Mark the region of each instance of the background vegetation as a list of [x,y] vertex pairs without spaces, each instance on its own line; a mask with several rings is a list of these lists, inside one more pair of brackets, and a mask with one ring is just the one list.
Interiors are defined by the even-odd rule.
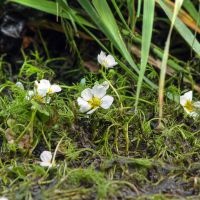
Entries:
[[[52,1],[42,0],[12,0],[2,2],[1,34],[9,36],[7,44],[12,42],[20,45],[8,48],[3,42],[0,70],[0,130],[1,134],[0,181],[0,194],[11,199],[183,199],[199,199],[199,162],[200,132],[199,119],[195,120],[185,115],[183,110],[179,105],[179,96],[189,90],[194,90],[196,100],[200,91],[199,84],[199,63],[200,47],[199,38],[200,28],[199,1],[183,0],[172,1],[168,0],[79,0],[75,1],[59,0]],[[108,92],[115,98],[114,105],[107,111],[102,110],[90,116],[79,113],[76,101],[83,89],[93,86],[95,82],[101,83],[109,79],[111,87]],[[26,100],[26,92],[15,86],[17,80],[22,81],[27,91],[33,87],[34,80],[43,78],[59,83],[63,90],[59,95],[55,95],[51,104],[44,105],[34,104],[37,109],[35,114],[31,108],[32,104]],[[101,74],[97,62],[97,55],[102,50],[113,55],[118,63],[116,67]],[[49,169],[39,166],[39,155],[44,150],[55,152],[56,167]],[[19,17],[18,31],[12,34],[5,24],[6,17],[13,8]],[[25,27],[20,33],[19,29],[20,25]],[[29,137],[34,137],[32,142]],[[15,36],[19,32],[19,37]]]

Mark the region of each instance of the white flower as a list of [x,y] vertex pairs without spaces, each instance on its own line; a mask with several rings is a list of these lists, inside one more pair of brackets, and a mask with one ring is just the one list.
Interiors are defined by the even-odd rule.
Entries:
[[99,63],[103,66],[107,68],[113,68],[114,66],[118,64],[115,60],[113,56],[112,55],[108,55],[106,56],[105,52],[101,51],[99,55],[98,53],[97,59]]
[[35,81],[34,90],[31,90],[27,92],[26,99],[29,100],[33,98],[41,103],[49,103],[51,99],[50,95],[54,93],[60,92],[61,91],[61,87],[60,86],[55,84],[51,85],[49,81],[44,79],[43,79],[38,82],[39,81]]
[[183,107],[186,113],[190,116],[194,118],[198,117],[198,112],[197,114],[196,109],[199,109],[200,107],[200,101],[194,102],[193,104],[192,100],[193,96],[193,92],[191,91],[188,92],[184,94],[185,95],[180,96],[180,103]]
[[8,198],[6,197],[0,197],[0,200],[8,200]]
[[41,158],[42,162],[40,162],[40,165],[46,167],[52,167],[52,153],[49,151],[43,151],[40,156],[40,160]]
[[16,82],[16,84],[15,85],[21,89],[24,90],[24,87],[22,83],[20,82]]
[[51,97],[47,96],[43,96],[39,95],[38,94],[35,90],[33,91],[34,90],[29,90],[27,93],[26,97],[24,98],[28,100],[34,99],[39,102],[42,103],[50,103]]
[[51,85],[49,81],[50,80],[43,79],[41,80],[39,81],[41,82],[35,81],[35,90],[38,95],[42,97],[44,97],[48,94],[51,94],[56,93],[61,91],[61,87],[60,86],[55,84]]
[[78,104],[80,107],[79,111],[82,113],[88,112],[87,113],[87,114],[91,114],[97,109],[101,107],[101,108],[106,109],[110,108],[110,107],[112,104],[114,99],[112,96],[106,95],[106,92],[109,86],[105,86],[101,84],[102,85],[94,85],[92,89],[88,88],[82,91],[81,95],[82,96],[77,99]]

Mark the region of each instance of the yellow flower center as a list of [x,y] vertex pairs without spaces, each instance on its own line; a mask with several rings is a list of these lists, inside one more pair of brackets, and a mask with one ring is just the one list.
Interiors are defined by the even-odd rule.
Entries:
[[53,90],[50,88],[49,88],[47,93],[49,94],[53,93]]
[[36,95],[34,98],[35,100],[41,103],[44,103],[44,97],[40,96],[41,95]]
[[186,109],[190,112],[194,111],[193,110],[193,106],[191,101],[189,100],[187,100],[184,106],[185,108]]
[[99,107],[101,104],[101,99],[97,97],[94,97],[87,102],[91,105],[92,109]]
[[108,64],[108,61],[107,60],[103,60],[102,64],[105,68]]

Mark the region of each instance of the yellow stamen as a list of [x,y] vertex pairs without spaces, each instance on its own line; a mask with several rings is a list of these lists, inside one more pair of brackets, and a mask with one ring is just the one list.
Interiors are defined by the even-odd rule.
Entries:
[[49,94],[53,93],[53,90],[50,88],[49,88],[47,93]]
[[184,108],[190,112],[194,111],[193,110],[193,107],[192,102],[193,101],[187,100],[184,106]]
[[108,61],[107,60],[103,60],[102,64],[103,66],[107,66],[108,65]]
[[41,103],[44,103],[44,97],[37,95],[34,97],[35,100]]
[[87,102],[91,105],[92,109],[99,107],[101,104],[101,99],[97,97],[94,97]]

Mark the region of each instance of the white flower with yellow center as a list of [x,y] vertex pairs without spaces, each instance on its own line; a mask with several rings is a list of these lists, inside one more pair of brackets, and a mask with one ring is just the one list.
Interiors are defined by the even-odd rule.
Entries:
[[38,82],[39,81],[35,81],[35,88],[36,92],[39,96],[44,97],[48,94],[51,94],[56,93],[61,91],[61,87],[60,86],[55,84],[51,85],[49,81],[50,80],[43,79],[41,80]]
[[193,93],[194,92],[190,91],[184,94],[185,95],[180,96],[180,103],[183,107],[186,113],[190,116],[195,118],[199,116],[199,114],[195,111],[198,109],[200,109],[200,101],[194,102],[192,102],[193,94]]
[[82,96],[77,99],[78,104],[80,107],[79,111],[82,113],[92,114],[94,111],[101,107],[101,108],[106,109],[110,108],[110,107],[112,104],[114,99],[112,96],[106,95],[106,92],[109,86],[108,85],[105,81],[104,84],[92,86],[94,87],[92,89],[88,88],[82,91],[81,95]]
[[40,156],[40,158],[42,162],[40,162],[40,165],[46,167],[52,167],[52,157],[53,157],[51,152],[49,151],[43,151]]
[[34,90],[32,91],[33,90],[28,91],[26,98],[28,100],[32,99],[33,98],[41,103],[49,103],[51,98],[50,98],[49,94],[50,95],[54,93],[60,92],[61,91],[61,87],[60,86],[55,84],[51,85],[49,81],[44,79],[43,79],[38,82],[39,81],[35,81]]
[[113,56],[109,54],[109,55],[106,56],[105,52],[101,51],[99,55],[98,53],[97,59],[99,63],[100,64],[105,67],[108,68],[112,68],[116,65],[118,64],[115,60]]

